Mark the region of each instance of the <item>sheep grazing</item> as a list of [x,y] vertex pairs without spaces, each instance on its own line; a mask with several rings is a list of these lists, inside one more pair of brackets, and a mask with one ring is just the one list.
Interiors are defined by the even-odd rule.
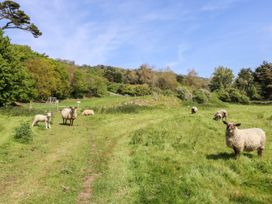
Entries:
[[240,155],[240,152],[245,151],[250,151],[257,150],[258,156],[262,157],[262,153],[265,147],[265,143],[266,139],[265,132],[261,129],[259,128],[241,129],[236,128],[242,124],[238,123],[232,123],[224,121],[222,122],[227,125],[226,126],[226,145],[234,150],[236,158]]
[[45,122],[45,127],[47,128],[51,128],[50,122],[51,122],[52,113],[50,112],[49,112],[45,115],[43,115],[39,114],[35,115],[32,125],[32,127],[38,123],[39,122]]
[[222,109],[222,110],[217,111],[214,115],[214,118],[212,119],[216,120],[220,120],[227,119],[228,115],[227,111]]
[[197,113],[198,109],[198,108],[194,106],[194,107],[191,108],[191,113],[193,114]]
[[86,116],[90,115],[94,115],[95,114],[93,110],[89,109],[86,109],[80,114]]
[[77,107],[66,107],[68,108],[64,108],[61,112],[61,114],[63,121],[64,126],[66,123],[67,125],[67,120],[71,121],[70,122],[69,125],[71,126],[73,125],[73,121],[76,119],[77,115]]

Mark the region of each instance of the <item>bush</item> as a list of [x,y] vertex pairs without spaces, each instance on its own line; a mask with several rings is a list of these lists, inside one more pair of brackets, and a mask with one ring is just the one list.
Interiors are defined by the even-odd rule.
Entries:
[[24,143],[28,143],[33,141],[33,133],[30,126],[28,122],[24,122],[20,124],[20,126],[15,129],[15,133],[14,138],[18,141]]
[[225,102],[229,102],[238,103],[247,104],[249,103],[249,99],[246,95],[242,93],[237,89],[233,88],[231,88],[224,90],[220,90],[217,92],[219,99]]
[[192,98],[192,94],[190,90],[188,88],[184,87],[178,87],[176,90],[177,97],[181,99],[182,100],[191,100]]
[[202,89],[198,90],[195,90],[193,93],[193,101],[198,103],[201,104],[208,102],[209,100],[210,95],[209,92],[206,91]]
[[123,84],[121,84],[118,90],[118,93],[124,95],[129,95],[133,96],[136,95],[135,91],[133,87],[133,85]]
[[224,102],[231,102],[230,96],[228,92],[226,90],[222,89],[218,91],[217,90],[217,95],[220,100]]
[[121,84],[115,83],[110,83],[107,88],[108,90],[109,91],[114,93],[118,93],[119,87],[120,89]]
[[150,95],[152,92],[150,88],[147,84],[142,84],[144,85],[136,85],[135,88],[135,93],[137,96],[141,96]]

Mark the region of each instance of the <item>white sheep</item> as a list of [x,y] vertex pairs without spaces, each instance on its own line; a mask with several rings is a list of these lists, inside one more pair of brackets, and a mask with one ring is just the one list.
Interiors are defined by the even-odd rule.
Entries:
[[191,109],[191,113],[193,114],[197,113],[198,109],[197,107],[193,106]]
[[238,123],[232,123],[224,121],[222,122],[227,125],[226,126],[226,145],[234,150],[236,158],[237,157],[238,157],[241,151],[250,151],[257,150],[258,156],[262,157],[262,153],[265,147],[265,143],[266,139],[265,133],[262,129],[258,128],[240,129],[236,128],[242,124]]
[[89,109],[86,109],[80,114],[86,116],[90,115],[94,115],[95,114],[93,110]]
[[70,122],[69,126],[70,125],[71,126],[73,125],[73,121],[76,119],[77,115],[77,107],[69,107],[65,108],[61,111],[61,115],[63,120],[63,124],[67,124],[67,120],[71,121]]
[[218,111],[214,114],[214,118],[212,119],[216,120],[220,120],[227,119],[228,115],[227,111],[223,109]]
[[49,112],[45,115],[43,115],[39,114],[35,115],[32,125],[32,127],[38,123],[39,122],[45,122],[45,127],[47,128],[51,128],[50,122],[51,122],[52,113],[50,112]]

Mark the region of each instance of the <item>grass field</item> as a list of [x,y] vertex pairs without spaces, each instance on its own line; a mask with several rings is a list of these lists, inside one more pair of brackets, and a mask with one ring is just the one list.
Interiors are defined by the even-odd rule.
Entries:
[[[267,142],[263,158],[258,158],[256,152],[248,153],[243,153],[239,159],[235,160],[233,150],[225,146],[225,127],[223,123],[212,120],[213,113],[222,107],[204,106],[199,106],[199,112],[194,115],[190,115],[190,108],[176,99],[158,96],[141,98],[117,97],[83,100],[80,105],[81,108],[87,107],[96,109],[97,115],[89,117],[78,116],[72,127],[61,125],[60,113],[54,112],[52,129],[46,130],[43,124],[32,128],[34,135],[34,141],[29,144],[22,144],[13,139],[14,129],[22,122],[27,120],[30,124],[34,114],[48,110],[55,111],[57,107],[44,104],[33,104],[34,111],[30,112],[26,108],[18,108],[11,110],[0,110],[0,203],[128,203],[272,203],[272,146],[271,142],[272,126],[272,106],[248,105],[224,105],[229,113],[231,121],[242,122],[241,128],[254,127],[259,127],[264,129],[267,135]],[[60,106],[75,105],[75,101],[67,101],[61,102]]]

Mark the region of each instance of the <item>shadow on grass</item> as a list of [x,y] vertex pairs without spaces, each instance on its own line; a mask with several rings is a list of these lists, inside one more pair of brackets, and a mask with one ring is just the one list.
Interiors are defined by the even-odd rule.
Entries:
[[[236,159],[235,156],[235,154],[233,153],[221,152],[217,154],[210,154],[206,156],[207,159],[212,160],[221,160],[221,159],[223,160]],[[241,156],[245,156],[249,158],[253,158],[253,155],[248,153],[241,153],[240,157]]]
[[58,125],[71,127],[76,126],[80,126],[78,124],[74,124],[70,126],[70,124],[68,123],[65,124],[61,122],[62,123],[57,123],[60,124]]

